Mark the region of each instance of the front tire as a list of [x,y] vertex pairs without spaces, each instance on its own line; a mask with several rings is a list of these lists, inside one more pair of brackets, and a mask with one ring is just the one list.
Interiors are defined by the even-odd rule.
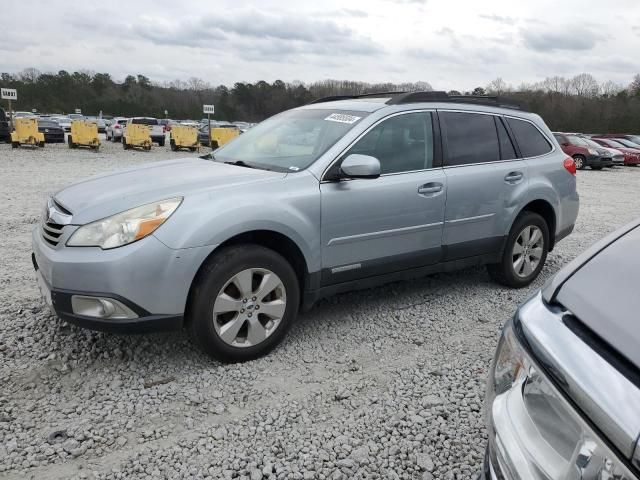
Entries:
[[525,211],[518,216],[511,229],[504,250],[501,263],[487,265],[488,272],[491,278],[498,283],[513,288],[520,288],[528,286],[539,274],[545,263],[549,247],[549,229],[545,220],[537,213]]
[[240,362],[255,359],[268,353],[280,343],[296,318],[299,309],[300,289],[297,277],[291,265],[278,253],[262,246],[246,244],[226,248],[213,256],[203,267],[196,278],[190,299],[188,325],[192,337],[207,354],[223,362]]
[[576,169],[581,170],[582,170],[587,167],[586,166],[586,158],[581,155],[575,155],[573,157],[576,167]]

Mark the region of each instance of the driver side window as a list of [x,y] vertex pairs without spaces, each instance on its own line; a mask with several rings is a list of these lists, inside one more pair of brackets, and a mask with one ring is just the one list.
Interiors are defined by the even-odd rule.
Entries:
[[359,154],[373,156],[380,161],[382,174],[397,173],[427,169],[433,167],[433,129],[431,112],[417,112],[397,115],[383,121],[372,129],[347,151],[343,158],[351,154]]

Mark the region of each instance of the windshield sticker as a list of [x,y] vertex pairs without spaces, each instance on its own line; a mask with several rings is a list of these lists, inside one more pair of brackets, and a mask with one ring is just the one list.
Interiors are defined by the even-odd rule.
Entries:
[[336,122],[341,123],[352,124],[356,122],[362,118],[362,117],[345,114],[333,113],[323,120]]

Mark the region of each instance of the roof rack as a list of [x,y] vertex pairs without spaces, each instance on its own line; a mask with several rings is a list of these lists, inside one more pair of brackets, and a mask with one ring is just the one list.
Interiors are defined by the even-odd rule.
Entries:
[[353,99],[372,97],[379,97],[392,96],[385,104],[392,105],[428,102],[457,103],[461,103],[490,106],[528,111],[527,107],[523,103],[513,99],[499,96],[483,95],[450,95],[446,92],[442,91],[420,91],[414,92],[397,91],[393,92],[383,92],[354,95],[347,95],[329,96],[312,101],[311,104]]
[[350,95],[340,95],[323,97],[312,101],[308,104],[313,104],[330,102],[334,101],[355,99],[371,97],[377,97],[394,96],[408,93],[405,91],[390,91],[388,92],[384,92],[370,93]]

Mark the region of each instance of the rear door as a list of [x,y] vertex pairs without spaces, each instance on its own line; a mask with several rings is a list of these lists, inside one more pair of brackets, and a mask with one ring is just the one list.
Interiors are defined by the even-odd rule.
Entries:
[[444,260],[450,260],[495,253],[499,251],[510,228],[510,223],[515,211],[521,208],[520,199],[525,197],[528,181],[528,164],[518,156],[504,120],[501,116],[478,112],[442,110],[438,112],[442,131],[444,158],[444,170],[447,180],[447,197],[443,238]]
[[424,111],[403,113],[386,118],[373,127],[349,148],[323,177],[332,177],[332,169],[337,169],[342,159],[351,154],[362,154],[376,157],[381,163],[381,177],[374,179],[359,179],[335,181],[324,181],[320,184],[322,208],[321,230],[322,244],[322,284],[328,285],[437,263],[441,257],[441,244],[446,188],[446,178],[440,165],[439,142],[433,140],[439,137],[432,113]]

